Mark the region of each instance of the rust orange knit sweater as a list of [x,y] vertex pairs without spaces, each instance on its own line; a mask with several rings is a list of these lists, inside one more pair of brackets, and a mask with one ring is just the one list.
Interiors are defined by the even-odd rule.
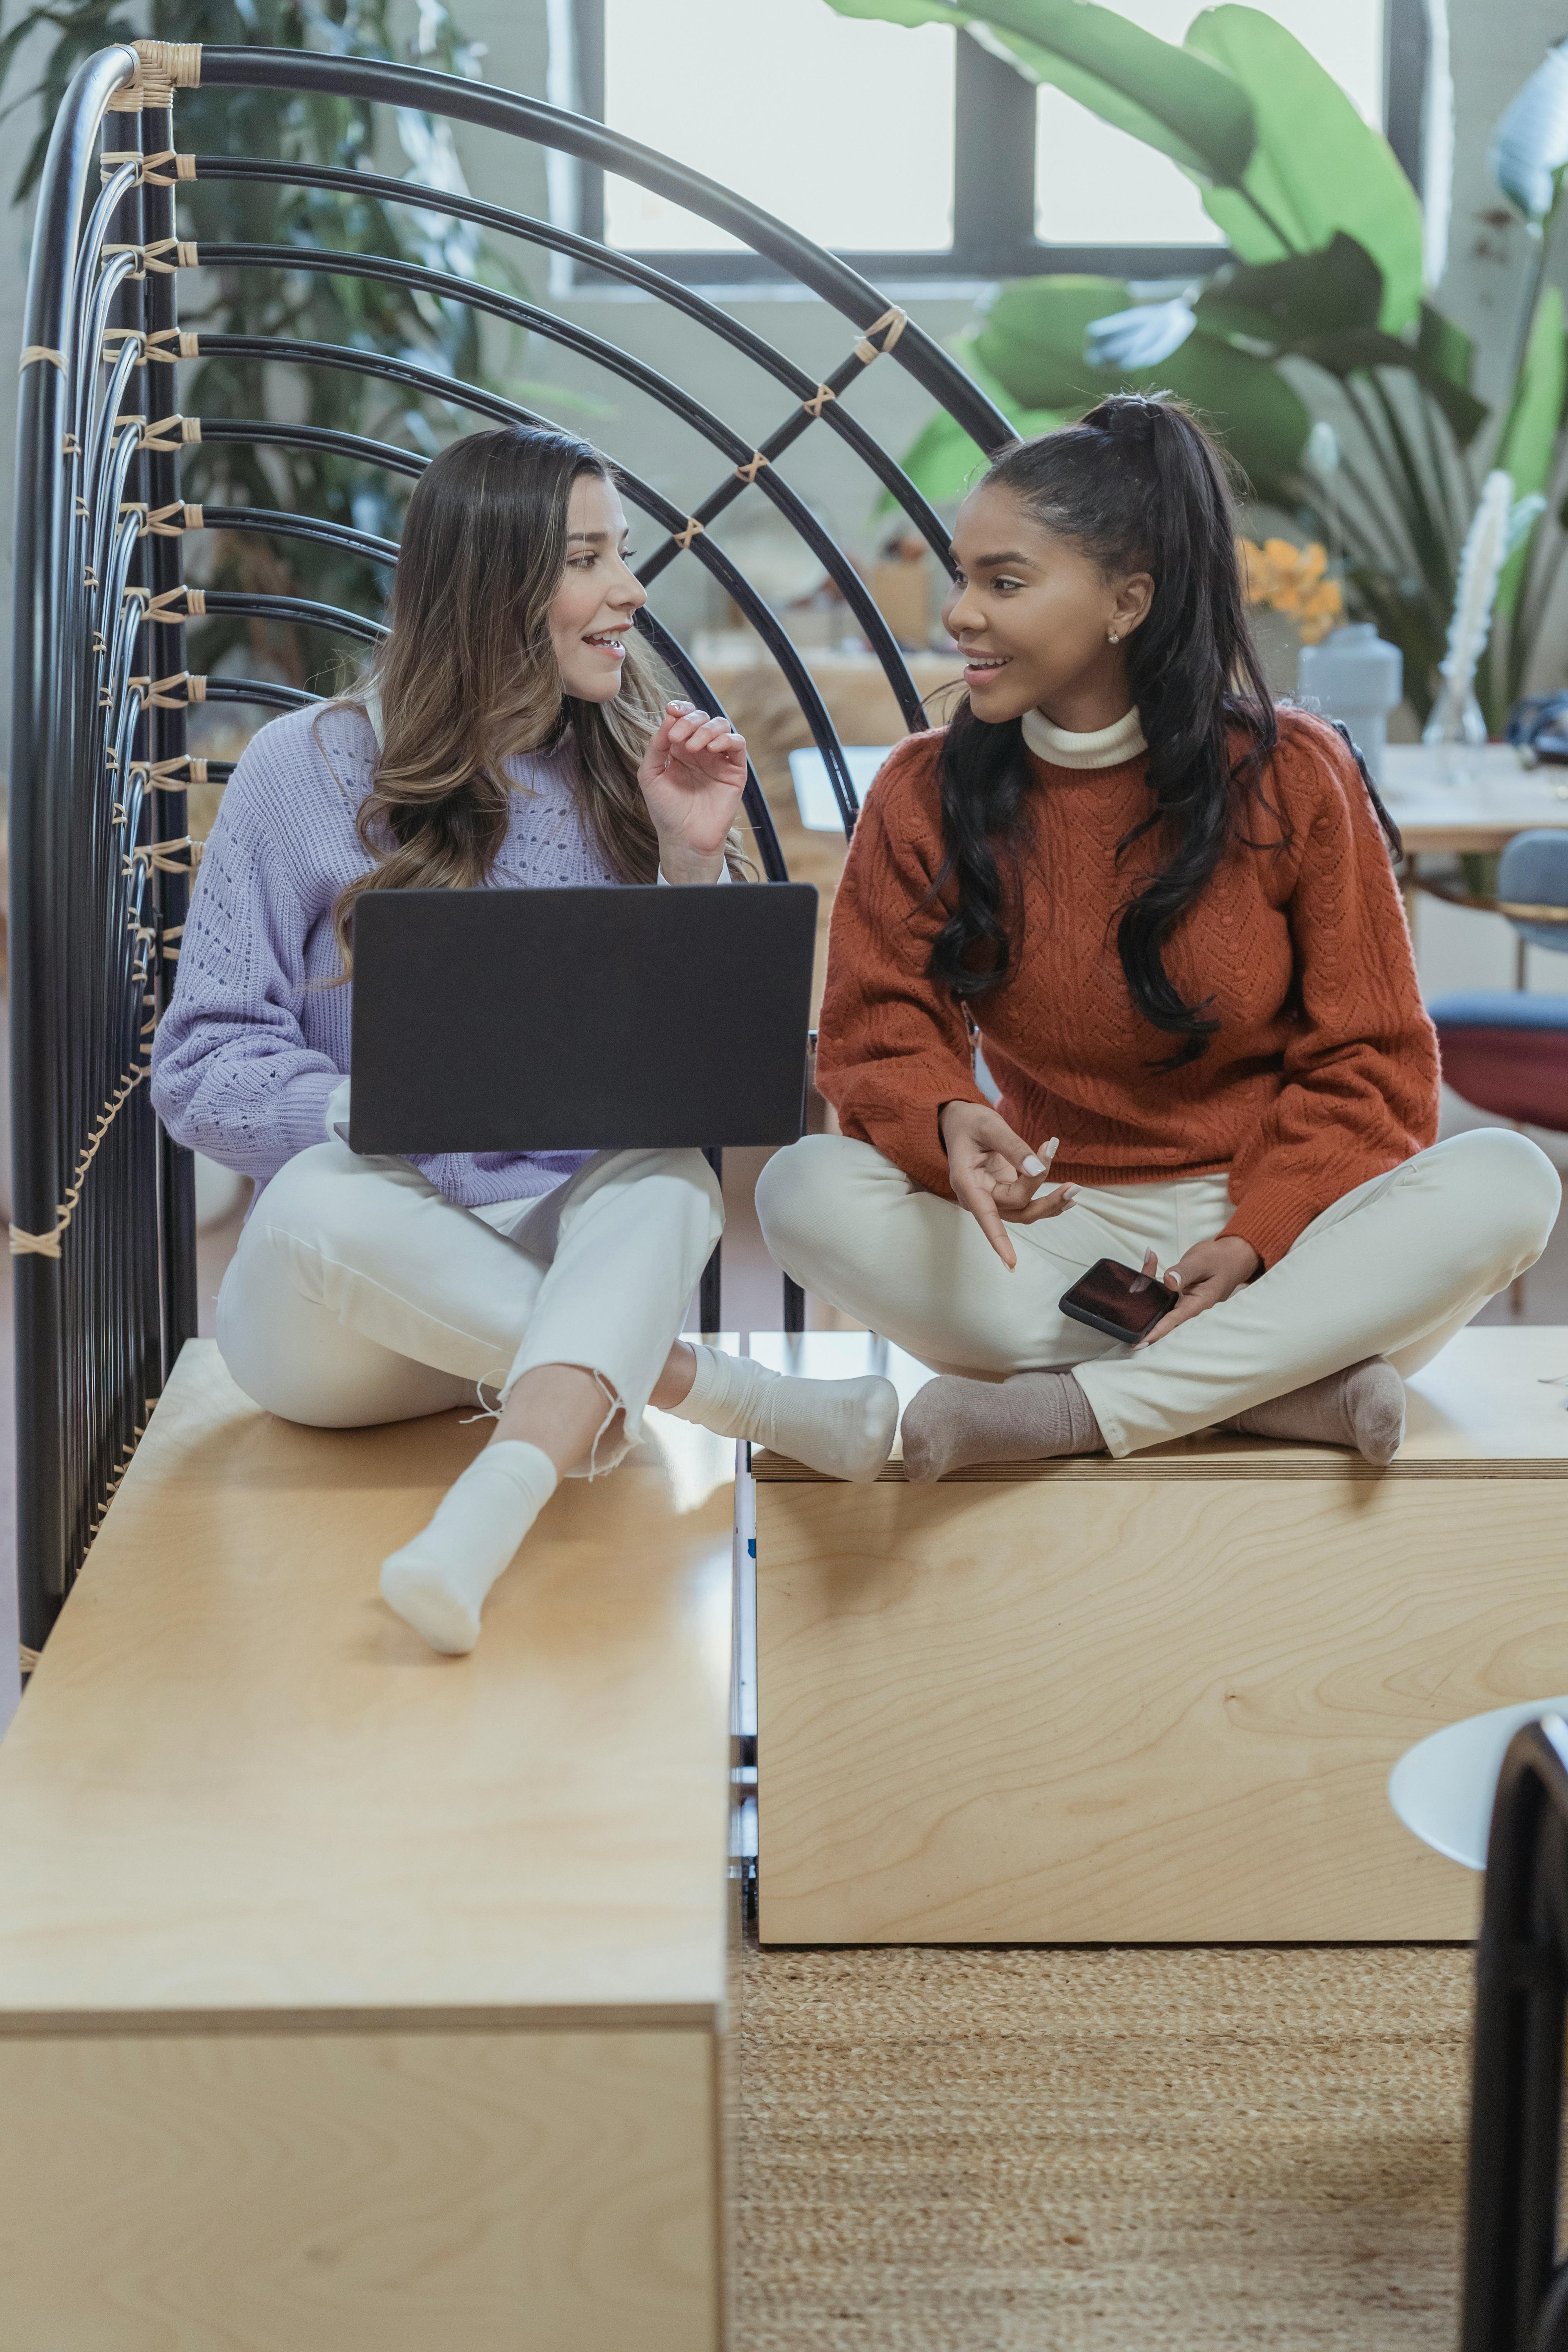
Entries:
[[[1033,1146],[1060,1136],[1054,1177],[1092,1184],[1167,1181],[1227,1170],[1235,1213],[1227,1227],[1274,1264],[1314,1217],[1343,1194],[1435,1140],[1439,1094],[1436,1042],[1419,996],[1404,910],[1377,817],[1342,741],[1322,720],[1282,709],[1279,749],[1262,789],[1289,832],[1255,803],[1245,831],[1164,948],[1165,968],[1189,1004],[1206,998],[1222,1026],[1200,1061],[1164,1075],[1149,1067],[1174,1048],[1133,1009],[1114,942],[1116,918],[1139,877],[1163,861],[1157,835],[1144,839],[1118,865],[1115,845],[1148,812],[1143,756],[1110,769],[1069,770],[1031,757],[1037,786],[1023,857],[1022,950],[1007,981],[973,1003],[987,1066],[1002,1092],[1002,1115]],[[867,798],[835,903],[816,1077],[847,1134],[870,1143],[923,1187],[951,1197],[938,1111],[950,1098],[982,1103],[963,1010],[926,971],[929,949],[956,895],[921,906],[943,860],[936,774],[942,730],[910,738],[891,754]]]

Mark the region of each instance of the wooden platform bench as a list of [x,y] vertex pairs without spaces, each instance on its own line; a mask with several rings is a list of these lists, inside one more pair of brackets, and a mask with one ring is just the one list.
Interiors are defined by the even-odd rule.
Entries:
[[[1332,1449],[1196,1437],[1119,1464],[1105,1457],[966,1473],[931,1486],[906,1484],[897,1457],[875,1486],[830,1485],[789,1461],[755,1453],[760,1937],[769,1944],[1420,1940],[1469,1937],[1479,1920],[1479,1877],[1418,1844],[1390,1812],[1384,1782],[1399,1754],[1431,1729],[1473,1712],[1568,1687],[1568,1328],[1510,1327],[1464,1332],[1413,1383],[1405,1446],[1382,1473]],[[930,1373],[865,1334],[752,1335],[763,1360],[829,1375],[885,1368],[908,1396]]]
[[229,1381],[210,1344],[187,1345],[0,1752],[0,2339],[41,2352],[715,2352],[723,2325],[721,2042],[731,1937],[727,1875],[734,1448],[659,1416],[652,1441],[605,1483],[565,1482],[487,1609],[483,1642],[470,1659],[439,1659],[382,1606],[374,1584],[381,1557],[414,1531],[487,1432],[455,1417],[352,1433],[303,1431],[259,1413]]

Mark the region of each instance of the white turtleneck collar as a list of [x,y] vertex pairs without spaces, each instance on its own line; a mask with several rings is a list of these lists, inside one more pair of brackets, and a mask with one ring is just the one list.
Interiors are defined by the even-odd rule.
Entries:
[[1055,766],[1078,770],[1103,769],[1127,762],[1142,754],[1147,747],[1135,706],[1113,725],[1095,731],[1068,731],[1051,723],[1036,709],[1024,713],[1021,729],[1026,747],[1037,757]]

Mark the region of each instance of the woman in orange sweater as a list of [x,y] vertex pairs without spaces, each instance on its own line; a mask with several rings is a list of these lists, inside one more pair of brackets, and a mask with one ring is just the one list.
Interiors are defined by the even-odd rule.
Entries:
[[[928,1479],[967,1463],[1142,1448],[1214,1425],[1343,1444],[1386,1463],[1404,1435],[1403,1380],[1542,1252],[1561,1197],[1552,1163],[1513,1130],[1486,1129],[1436,1143],[1439,1068],[1390,857],[1398,841],[1347,740],[1323,720],[1271,704],[1248,632],[1235,551],[1236,519],[1222,464],[1197,424],[1175,403],[1123,396],[999,459],[960,509],[946,623],[965,654],[967,697],[951,725],[899,745],[867,797],[834,911],[816,1076],[844,1132],[805,1139],[768,1164],[757,1197],[768,1244],[791,1276],[939,1370],[904,1415],[906,1472]],[[1134,1347],[1062,1315],[1060,1295],[1102,1256],[1160,1276],[1173,1296],[1163,1320]],[[975,1075],[975,1033],[1002,1099],[994,1108]]]

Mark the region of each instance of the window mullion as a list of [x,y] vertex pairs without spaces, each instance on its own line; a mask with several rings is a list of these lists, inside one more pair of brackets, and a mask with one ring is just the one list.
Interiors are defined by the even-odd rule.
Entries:
[[1035,241],[1036,86],[965,32],[956,32],[953,258],[957,268],[972,266],[982,274],[1003,274],[1028,266],[1026,258]]

